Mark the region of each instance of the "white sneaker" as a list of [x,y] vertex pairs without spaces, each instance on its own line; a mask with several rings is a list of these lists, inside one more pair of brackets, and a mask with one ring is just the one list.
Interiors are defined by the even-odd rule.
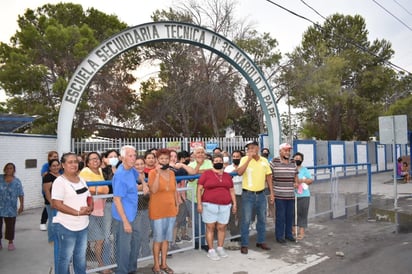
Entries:
[[210,259],[215,261],[220,260],[220,258],[214,249],[209,249],[208,254],[209,255],[207,255]]
[[228,257],[228,255],[223,247],[218,247],[216,251],[219,257],[224,258]]
[[47,229],[47,225],[45,224],[40,224],[40,230],[42,231],[46,231]]

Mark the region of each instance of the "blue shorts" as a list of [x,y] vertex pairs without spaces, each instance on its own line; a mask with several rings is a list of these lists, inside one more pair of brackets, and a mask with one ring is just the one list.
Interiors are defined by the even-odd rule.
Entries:
[[214,223],[216,222],[220,224],[228,224],[229,220],[231,207],[232,206],[231,204],[227,205],[220,205],[211,203],[203,202],[202,205],[203,209],[202,214],[202,219],[204,223]]
[[177,217],[166,217],[168,218],[163,218],[150,221],[152,222],[153,234],[153,241],[156,242],[160,242],[167,241],[172,242],[173,240],[173,229],[175,224],[176,218]]

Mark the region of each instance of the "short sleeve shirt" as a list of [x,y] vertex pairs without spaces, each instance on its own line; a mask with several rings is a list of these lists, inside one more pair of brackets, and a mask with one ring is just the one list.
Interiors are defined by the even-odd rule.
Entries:
[[[242,176],[242,188],[251,191],[261,191],[265,189],[266,184],[266,176],[272,174],[272,171],[270,167],[269,163],[267,159],[260,156],[258,160],[252,159],[249,163],[245,171]],[[239,166],[243,166],[247,160],[248,155],[244,157],[242,157]]]

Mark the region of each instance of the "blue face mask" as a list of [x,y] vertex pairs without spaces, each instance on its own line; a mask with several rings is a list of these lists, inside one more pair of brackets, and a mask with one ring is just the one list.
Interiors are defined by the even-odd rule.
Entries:
[[117,163],[118,165],[119,160],[116,156],[115,158],[109,158],[109,164],[112,166],[116,167]]

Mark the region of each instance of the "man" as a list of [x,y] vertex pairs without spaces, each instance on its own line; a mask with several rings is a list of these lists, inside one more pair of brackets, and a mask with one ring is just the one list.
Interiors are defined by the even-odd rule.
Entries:
[[272,181],[272,172],[269,163],[267,159],[259,156],[259,144],[255,141],[251,141],[246,144],[245,148],[247,149],[246,156],[241,159],[238,170],[238,174],[242,175],[242,193],[241,202],[242,206],[241,231],[241,254],[248,254],[249,234],[249,226],[251,221],[253,209],[255,210],[257,218],[256,231],[257,229],[257,240],[256,247],[266,250],[270,250],[270,247],[265,243],[266,223],[266,206],[265,181],[270,192],[269,199],[271,204],[273,204],[274,200],[273,188],[271,187]]
[[[213,168],[212,160],[206,159],[206,152],[204,148],[199,146],[195,148],[193,153],[194,161],[188,164],[188,166],[194,169],[194,174],[202,174],[206,170]],[[201,238],[201,246],[203,250],[208,251],[208,247],[205,244],[205,225],[202,220],[200,223],[199,220],[200,216],[196,214],[195,218],[195,237],[198,239],[199,236],[203,235]],[[187,199],[194,202],[194,208],[197,209],[197,196],[196,198],[198,180],[195,179],[188,182],[187,187],[192,189],[187,192]],[[199,235],[199,225],[201,230],[201,235]],[[198,242],[196,242],[195,247],[198,247]]]
[[[232,237],[233,236],[240,234],[241,214],[240,215],[241,209],[241,205],[242,183],[242,176],[237,175],[232,178],[234,185],[235,194],[236,198],[237,210],[235,213],[231,213],[229,221],[229,229]],[[232,164],[226,167],[224,171],[228,173],[237,172],[237,168],[239,167],[240,161],[242,157],[242,152],[238,150],[232,151]]]
[[276,199],[275,203],[276,209],[275,234],[276,241],[281,244],[285,244],[287,240],[294,242],[296,241],[292,234],[292,229],[294,209],[294,201],[295,197],[294,190],[295,183],[298,184],[297,174],[297,170],[295,162],[290,156],[291,150],[292,147],[287,143],[282,143],[279,147],[279,157],[272,159],[270,164],[273,172],[273,182]]
[[118,168],[112,180],[113,192],[113,204],[112,209],[113,225],[113,229],[115,237],[115,247],[117,267],[115,274],[123,274],[134,273],[137,269],[137,256],[131,256],[133,246],[136,245],[137,237],[136,233],[137,229],[137,218],[138,192],[136,182],[138,178],[138,173],[134,166],[136,159],[136,149],[132,146],[123,146],[120,152],[122,163]]

